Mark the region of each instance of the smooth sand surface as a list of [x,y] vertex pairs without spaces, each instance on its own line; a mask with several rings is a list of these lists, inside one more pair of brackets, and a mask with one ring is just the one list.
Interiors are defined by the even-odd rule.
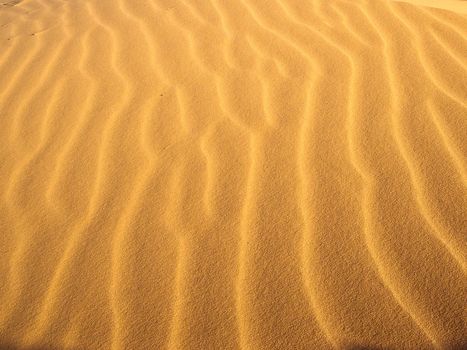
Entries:
[[467,2],[451,0],[396,2],[381,0],[4,0],[0,2],[0,349],[265,349],[467,349],[467,159]]

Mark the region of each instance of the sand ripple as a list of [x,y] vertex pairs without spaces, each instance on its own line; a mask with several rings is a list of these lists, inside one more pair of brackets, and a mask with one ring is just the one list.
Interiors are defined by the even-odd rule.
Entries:
[[467,345],[466,283],[467,235],[467,6],[463,1],[300,0],[147,0],[27,0],[0,2],[0,348],[107,349],[430,349],[461,349]]

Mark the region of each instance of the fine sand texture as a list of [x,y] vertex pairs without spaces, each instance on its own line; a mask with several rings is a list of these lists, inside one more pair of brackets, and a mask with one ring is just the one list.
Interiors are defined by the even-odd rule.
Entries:
[[0,0],[0,349],[64,349],[297,350],[344,349],[467,349],[467,1],[457,0],[25,0]]

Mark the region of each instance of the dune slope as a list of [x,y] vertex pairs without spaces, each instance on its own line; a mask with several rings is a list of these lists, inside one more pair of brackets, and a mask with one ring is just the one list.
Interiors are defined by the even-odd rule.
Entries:
[[466,277],[467,227],[467,2],[451,0],[435,8],[421,1],[397,2],[382,0],[146,0],[2,0],[0,10],[0,349],[460,349],[467,346],[467,292]]

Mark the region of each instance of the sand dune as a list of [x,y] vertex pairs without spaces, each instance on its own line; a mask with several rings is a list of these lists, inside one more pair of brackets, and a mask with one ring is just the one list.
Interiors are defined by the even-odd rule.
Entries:
[[467,163],[467,1],[309,0],[144,0],[3,0],[0,9],[0,349],[459,349],[467,347]]

